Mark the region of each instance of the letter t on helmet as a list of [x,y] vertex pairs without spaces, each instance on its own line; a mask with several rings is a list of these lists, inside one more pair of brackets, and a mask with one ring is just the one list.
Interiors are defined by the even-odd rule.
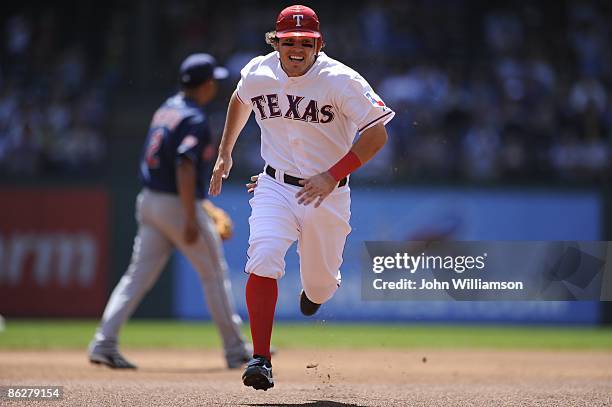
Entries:
[[300,37],[321,38],[319,19],[314,10],[308,7],[300,5],[293,5],[281,11],[277,18],[276,25],[276,34],[278,38],[295,37]]

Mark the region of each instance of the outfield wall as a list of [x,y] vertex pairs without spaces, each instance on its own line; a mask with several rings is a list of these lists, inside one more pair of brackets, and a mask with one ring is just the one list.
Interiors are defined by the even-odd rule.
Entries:
[[[359,268],[361,244],[365,240],[417,240],[427,238],[453,240],[597,240],[602,238],[602,205],[600,195],[594,191],[567,191],[517,188],[513,189],[419,188],[409,187],[383,188],[357,187],[352,193],[352,231],[347,242],[342,269],[342,286],[336,295],[317,316],[321,319],[352,321],[414,321],[431,322],[454,321],[470,322],[565,323],[594,324],[600,320],[600,307],[598,302],[397,302],[362,301]],[[227,210],[235,221],[235,237],[225,245],[237,307],[241,315],[246,316],[243,292],[246,276],[243,272],[246,256],[249,212],[248,197],[241,187],[226,186],[222,195],[214,201]],[[195,274],[181,255],[173,259],[174,277],[173,310],[178,317],[189,319],[208,318],[207,312],[202,305],[204,300]],[[289,250],[287,257],[287,273],[279,283],[278,319],[295,320],[303,318],[299,312],[297,300],[300,289],[299,266],[294,244]]]
[[[467,240],[598,240],[606,237],[602,229],[610,220],[602,202],[608,202],[597,190],[491,189],[392,187],[369,188],[361,185],[353,190],[352,227],[344,255],[342,288],[317,316],[321,319],[383,321],[431,321],[596,323],[600,318],[600,304],[589,302],[513,302],[509,303],[447,302],[365,302],[360,300],[359,251],[364,240],[448,239]],[[133,214],[136,185],[116,183],[113,188],[64,185],[0,187],[0,313],[9,316],[85,316],[98,317],[111,290],[127,267],[136,227]],[[163,273],[160,280],[146,297],[134,316],[175,317],[190,319],[208,318],[197,277],[181,257],[177,255],[167,268],[176,271]],[[246,276],[243,272],[248,238],[249,197],[241,186],[226,185],[222,195],[214,200],[231,214],[236,224],[235,237],[225,244],[238,311],[246,318],[243,293]],[[280,282],[278,318],[288,320],[303,320],[298,309],[297,298],[300,288],[297,256],[293,245],[287,256],[287,274]]]

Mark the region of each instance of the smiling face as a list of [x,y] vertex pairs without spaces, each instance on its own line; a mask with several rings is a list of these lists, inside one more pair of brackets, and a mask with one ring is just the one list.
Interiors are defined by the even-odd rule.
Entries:
[[300,76],[307,72],[310,67],[315,63],[316,56],[320,50],[321,46],[319,45],[321,41],[308,37],[288,37],[279,39],[278,48],[282,67],[289,77],[293,77]]

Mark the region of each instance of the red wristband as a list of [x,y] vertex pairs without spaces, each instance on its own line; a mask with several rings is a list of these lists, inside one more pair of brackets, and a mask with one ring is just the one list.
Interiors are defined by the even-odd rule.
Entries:
[[333,166],[328,170],[329,172],[336,181],[340,181],[348,175],[358,169],[362,164],[361,160],[359,158],[353,151],[350,151]]

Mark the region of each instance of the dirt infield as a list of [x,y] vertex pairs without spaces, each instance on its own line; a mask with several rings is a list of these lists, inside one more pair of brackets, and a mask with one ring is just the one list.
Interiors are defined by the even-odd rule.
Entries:
[[[597,406],[612,405],[612,353],[604,352],[480,351],[431,351],[320,350],[310,351],[282,350],[273,361],[276,387],[266,392],[244,387],[240,380],[241,370],[225,370],[219,352],[161,350],[147,351],[127,349],[124,354],[140,366],[138,371],[120,372],[89,364],[83,351],[0,351],[0,385],[64,385],[64,399],[51,405],[202,406],[212,405],[235,406],[464,406],[482,405]],[[49,401],[39,402],[8,402],[0,399],[0,405],[48,405]]]

